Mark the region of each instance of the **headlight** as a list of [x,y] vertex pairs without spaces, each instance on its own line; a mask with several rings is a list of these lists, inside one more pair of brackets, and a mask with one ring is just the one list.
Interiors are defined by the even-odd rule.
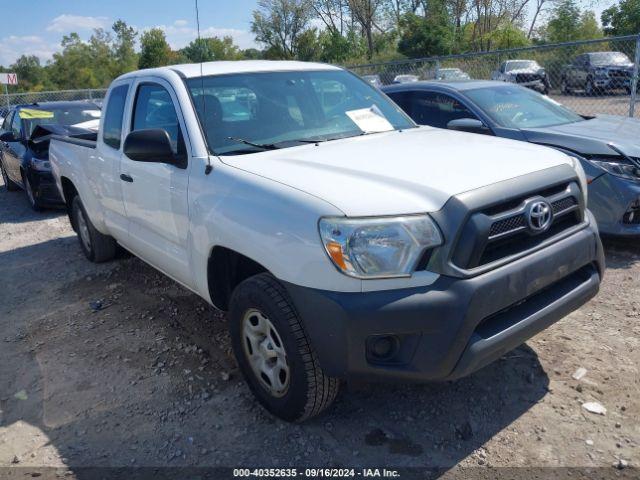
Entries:
[[411,275],[426,250],[442,244],[442,237],[436,223],[427,215],[413,215],[409,216],[369,218],[322,218],[319,223],[320,236],[327,253],[338,269],[347,275],[360,278],[400,277]]
[[598,167],[615,176],[636,181],[640,180],[640,169],[632,164],[616,161],[602,160],[590,159],[589,162]]
[[49,161],[35,158],[32,158],[30,162],[31,167],[35,170],[40,171],[48,172],[51,171],[51,165]]

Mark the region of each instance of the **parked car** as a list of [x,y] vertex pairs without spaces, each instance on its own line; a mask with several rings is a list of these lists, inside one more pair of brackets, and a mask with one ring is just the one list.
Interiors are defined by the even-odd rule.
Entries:
[[539,65],[535,60],[507,60],[501,64],[500,69],[492,74],[492,80],[514,83],[530,88],[545,94],[549,93],[550,87],[550,81],[544,68]]
[[591,95],[617,89],[624,89],[627,93],[631,92],[631,83],[633,71],[633,62],[622,52],[593,52],[576,56],[570,65],[566,66],[561,76],[561,89],[564,94],[571,94],[576,89],[584,90],[585,94]]
[[466,80],[470,79],[470,75],[465,72],[459,68],[441,68],[436,70],[435,77],[436,80]]
[[381,79],[379,75],[366,75],[362,76],[362,78],[374,87],[379,88],[383,86]]
[[[113,258],[117,242],[223,311],[227,309],[233,349],[239,366],[256,398],[272,413],[286,420],[303,420],[319,413],[335,399],[340,379],[426,381],[458,378],[483,367],[587,301],[597,292],[605,262],[595,222],[585,206],[586,179],[578,161],[558,151],[519,142],[416,126],[396,105],[370,84],[342,69],[328,65],[296,62],[244,61],[180,65],[128,73],[110,85],[96,143],[56,137],[49,146],[54,175],[87,259],[98,262]],[[339,84],[345,96],[337,103],[324,104],[322,92]],[[251,108],[238,98],[256,98]],[[228,115],[245,108],[246,116]]]
[[579,159],[587,174],[589,185],[588,205],[598,221],[600,231],[605,234],[628,236],[640,236],[640,120],[624,117],[605,115],[594,117],[581,116],[550,98],[516,85],[485,81],[471,81],[460,83],[421,82],[405,86],[385,87],[384,91],[419,124],[492,135],[555,147]]
[[0,136],[0,169],[6,188],[11,191],[23,188],[31,206],[35,211],[47,206],[63,205],[63,203],[53,180],[47,149],[41,148],[32,141],[32,135],[38,126],[54,125],[67,126],[95,119],[100,116],[100,108],[89,102],[48,102],[26,105],[20,105],[10,110],[2,125]]
[[419,81],[419,77],[416,75],[406,74],[402,74],[400,75],[396,75],[394,78],[392,83],[396,84],[403,83],[408,83],[415,82]]

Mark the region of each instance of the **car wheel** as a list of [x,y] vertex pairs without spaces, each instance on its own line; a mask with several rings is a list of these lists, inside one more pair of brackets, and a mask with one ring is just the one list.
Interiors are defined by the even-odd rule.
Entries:
[[23,182],[25,191],[27,195],[28,200],[31,207],[34,211],[38,212],[42,210],[42,206],[39,200],[36,196],[34,192],[30,181],[28,176],[25,172],[23,175]]
[[566,78],[562,78],[561,81],[561,90],[562,94],[566,95],[570,95],[572,93],[567,81]]
[[87,259],[93,262],[98,263],[110,260],[114,258],[116,254],[116,242],[112,237],[103,234],[96,230],[89,218],[79,196],[75,196],[72,202],[72,216],[73,226],[77,233],[80,241],[81,248]]
[[593,84],[593,80],[589,78],[586,83],[585,88],[585,94],[588,96],[592,96],[596,94],[596,89],[594,85]]
[[8,191],[16,191],[20,188],[11,180],[10,180],[5,170],[2,157],[0,155],[0,172],[2,176],[4,185]]
[[339,380],[326,375],[319,364],[317,357],[294,306],[282,284],[268,273],[262,273],[245,280],[234,290],[230,303],[229,313],[231,337],[235,357],[249,387],[259,402],[272,414],[286,421],[302,421],[317,415],[327,408],[335,400],[339,387]]
[[631,95],[632,91],[632,88],[630,87],[625,87],[625,90],[627,95]]

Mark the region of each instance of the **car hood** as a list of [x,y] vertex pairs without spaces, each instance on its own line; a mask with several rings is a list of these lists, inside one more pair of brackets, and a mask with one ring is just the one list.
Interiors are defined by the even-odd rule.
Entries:
[[340,140],[244,155],[219,157],[225,163],[309,193],[330,203],[349,216],[392,215],[436,211],[442,208],[450,196],[559,165],[573,163],[569,157],[557,151],[527,143],[474,134],[455,132],[429,127],[420,127],[414,129],[381,133]]
[[509,71],[505,73],[513,75],[518,74],[536,74],[540,73],[544,70],[543,69],[538,67],[539,68],[526,68],[509,70]]
[[592,119],[569,124],[549,127],[521,130],[530,142],[562,147],[586,155],[617,155],[617,153],[608,147],[607,143],[613,143],[629,156],[640,158],[640,119],[609,115],[602,115]]

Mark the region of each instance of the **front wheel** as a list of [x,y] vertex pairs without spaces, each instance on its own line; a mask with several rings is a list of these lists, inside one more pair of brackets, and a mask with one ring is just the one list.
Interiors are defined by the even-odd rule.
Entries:
[[96,230],[89,218],[79,196],[74,196],[72,203],[72,219],[74,228],[77,232],[82,250],[87,259],[95,263],[105,262],[114,258],[116,254],[116,242],[112,237],[103,234]]
[[294,306],[282,284],[268,273],[262,273],[245,280],[235,289],[231,299],[229,315],[232,344],[237,362],[251,390],[259,402],[272,414],[284,420],[300,422],[317,415],[327,408],[334,400],[339,390],[339,380],[326,375],[319,364],[317,357]]

